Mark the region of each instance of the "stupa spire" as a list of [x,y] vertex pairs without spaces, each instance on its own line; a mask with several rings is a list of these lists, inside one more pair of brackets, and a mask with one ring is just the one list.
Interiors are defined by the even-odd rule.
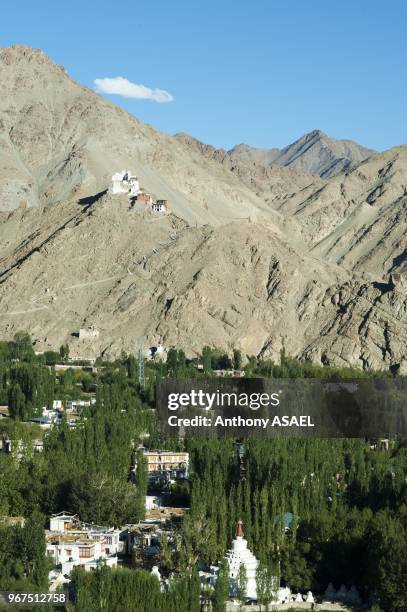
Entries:
[[243,523],[241,519],[239,519],[237,523],[236,532],[236,537],[242,537],[242,539],[244,535],[243,528]]

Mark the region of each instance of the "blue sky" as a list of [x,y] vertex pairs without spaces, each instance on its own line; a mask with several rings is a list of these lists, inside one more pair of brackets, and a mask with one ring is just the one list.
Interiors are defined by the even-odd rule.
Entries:
[[57,62],[64,65],[71,76],[87,86],[94,87],[94,79],[122,77],[133,83],[168,92],[175,100],[165,103],[108,95],[110,99],[134,114],[142,121],[170,133],[185,131],[206,142],[227,148],[241,142],[260,147],[284,146],[310,130],[318,128],[337,138],[351,138],[366,146],[380,150],[407,142],[407,38],[405,34],[407,3],[403,0],[380,1],[376,0],[204,0],[138,0],[117,2],[74,0],[65,3],[46,0],[3,3],[0,30],[1,47],[16,43],[40,47]]

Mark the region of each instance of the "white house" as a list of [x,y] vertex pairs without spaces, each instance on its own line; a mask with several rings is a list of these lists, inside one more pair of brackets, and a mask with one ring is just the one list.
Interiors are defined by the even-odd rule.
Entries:
[[168,211],[168,205],[167,200],[156,200],[158,201],[152,203],[152,211],[157,213],[166,214]]
[[91,398],[88,400],[84,400],[80,399],[76,400],[66,400],[65,403],[65,408],[67,411],[71,411],[75,412],[76,411],[80,408],[89,407],[94,404],[96,403],[96,398]]
[[78,516],[64,513],[61,513],[50,516],[50,532],[63,533],[74,528],[78,521]]
[[83,567],[87,571],[97,568],[98,562],[102,561],[109,567],[117,567],[117,554],[110,554],[110,549],[106,540],[102,539],[98,541],[91,538],[82,537],[78,535],[69,535],[57,534],[48,537],[47,542],[46,549],[48,557],[52,560],[55,566],[60,566],[63,575],[69,575],[75,566]]
[[120,539],[121,530],[112,528],[95,526],[82,523],[76,515],[61,513],[50,517],[50,529],[46,536],[47,543],[46,547],[48,557],[53,560],[55,566],[60,566],[63,575],[69,575],[74,566],[81,566],[86,570],[95,569],[101,559],[109,567],[117,567],[117,553],[122,551],[123,545]]
[[145,506],[146,510],[148,510],[157,509],[161,507],[162,503],[162,497],[159,495],[151,496],[153,495],[146,495],[145,500]]
[[50,422],[54,422],[60,420],[60,416],[58,411],[55,409],[49,409],[43,406],[42,411],[42,417],[49,420]]

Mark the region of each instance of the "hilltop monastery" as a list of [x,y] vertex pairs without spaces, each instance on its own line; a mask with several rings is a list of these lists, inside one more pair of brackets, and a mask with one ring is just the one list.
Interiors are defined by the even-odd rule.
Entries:
[[142,207],[154,213],[168,214],[168,204],[167,200],[159,199],[155,201],[150,194],[140,187],[139,179],[128,170],[123,170],[112,175],[111,182],[109,188],[109,192],[113,194],[121,194],[125,193],[129,195],[130,201],[134,208],[138,208]]

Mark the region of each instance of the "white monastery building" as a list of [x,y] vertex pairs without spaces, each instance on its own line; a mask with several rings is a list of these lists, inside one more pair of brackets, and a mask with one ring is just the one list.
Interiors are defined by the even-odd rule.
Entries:
[[108,190],[112,194],[126,194],[129,196],[132,207],[138,210],[142,210],[144,206],[149,208],[151,212],[163,215],[168,214],[168,201],[164,199],[160,199],[154,200],[150,193],[141,188],[138,178],[128,170],[123,170],[112,175],[111,181]]
[[227,552],[225,557],[229,567],[230,589],[230,594],[237,597],[238,591],[238,578],[241,564],[245,567],[247,580],[246,593],[246,598],[255,600],[257,599],[256,578],[257,569],[258,565],[258,561],[252,552],[248,548],[247,541],[244,537],[241,519],[237,523],[236,536],[232,543],[232,548]]
[[130,171],[123,170],[123,171],[113,174],[109,188],[109,192],[113,194],[128,193],[132,196],[137,196],[140,190],[139,182],[137,176],[132,175]]

